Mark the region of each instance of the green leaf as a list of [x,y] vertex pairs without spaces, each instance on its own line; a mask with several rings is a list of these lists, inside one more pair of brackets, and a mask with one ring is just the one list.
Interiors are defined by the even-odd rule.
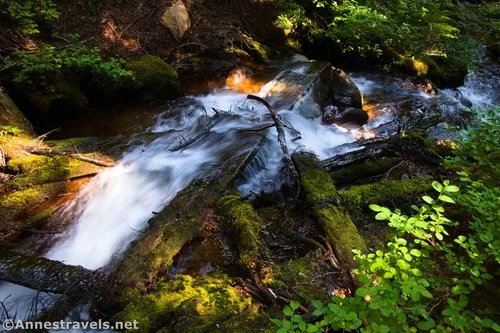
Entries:
[[290,304],[291,309],[295,311],[296,310],[300,307],[300,304],[296,301],[292,301]]
[[421,255],[421,251],[420,251],[417,249],[412,249],[410,252],[411,255],[416,257],[420,257]]
[[432,318],[428,318],[428,319],[422,322],[421,322],[417,325],[418,329],[422,330],[427,331],[435,327],[436,326],[435,322]]
[[293,315],[291,319],[293,322],[297,323],[302,322],[302,317],[299,315]]
[[378,213],[375,217],[376,220],[386,220],[389,216],[388,212],[382,211]]
[[293,311],[289,306],[285,306],[283,310],[284,315],[290,317],[293,315]]
[[318,328],[314,325],[310,324],[307,324],[307,332],[313,333],[314,332],[318,332]]
[[277,330],[277,333],[287,333],[288,331],[288,330],[284,328],[281,328]]
[[429,204],[431,204],[431,205],[435,203],[435,200],[428,196],[423,196],[422,199]]
[[437,181],[433,181],[432,184],[433,188],[438,192],[442,192],[443,188],[443,186],[438,182]]
[[442,201],[449,203],[455,203],[455,201],[451,198],[448,196],[444,195],[440,195],[439,199]]
[[369,293],[368,289],[364,288],[358,288],[356,291],[356,295],[360,297],[364,297],[368,295],[369,295]]
[[291,328],[291,323],[288,321],[284,321],[286,320],[282,321],[282,325],[281,325],[284,329],[288,329]]
[[380,212],[381,211],[381,207],[378,205],[374,204],[370,204],[369,207],[372,210],[376,212]]
[[459,192],[459,187],[452,185],[448,186],[447,186],[445,191],[450,193]]
[[430,292],[425,289],[422,289],[424,290],[420,290],[422,291],[420,292],[422,296],[423,296],[430,299],[431,298],[433,298],[433,296]]
[[303,321],[299,323],[298,326],[301,331],[305,331],[307,326],[305,322]]

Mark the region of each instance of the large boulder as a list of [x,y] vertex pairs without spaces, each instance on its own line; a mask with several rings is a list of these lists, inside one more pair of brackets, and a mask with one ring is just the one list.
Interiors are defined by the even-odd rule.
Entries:
[[161,23],[169,29],[173,35],[175,39],[180,41],[186,32],[190,29],[191,25],[189,14],[182,0],[178,0],[178,1],[168,8],[166,10],[162,16]]
[[321,116],[324,110],[334,107],[338,111],[335,116],[331,118],[334,123],[336,117],[341,117],[349,108],[362,109],[363,103],[363,98],[361,92],[344,71],[333,67],[329,62],[319,61],[299,61],[291,64],[274,80],[274,84],[270,88],[265,97],[277,110],[281,109],[294,110],[297,105],[300,104],[300,111],[302,115],[308,118],[315,118]]
[[145,55],[126,64],[125,68],[133,72],[134,77],[133,82],[128,88],[134,92],[140,95],[145,99],[170,99],[177,96],[178,92],[178,75],[175,69],[157,56]]

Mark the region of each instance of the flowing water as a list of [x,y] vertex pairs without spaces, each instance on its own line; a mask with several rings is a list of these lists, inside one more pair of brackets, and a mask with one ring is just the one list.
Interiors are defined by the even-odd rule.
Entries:
[[[134,148],[125,154],[117,166],[104,171],[93,179],[74,200],[58,213],[61,218],[68,218],[74,221],[71,227],[58,238],[44,256],[51,259],[92,269],[105,268],[123,253],[134,239],[146,228],[148,220],[194,180],[203,178],[221,164],[226,152],[231,151],[241,131],[261,128],[272,123],[267,109],[258,102],[246,100],[246,95],[226,87],[202,96],[187,97],[171,103],[162,114],[158,116],[150,130],[157,138],[151,142]],[[323,125],[319,116],[313,119],[303,116],[302,109],[311,107],[314,103],[311,91],[305,93],[292,109],[277,109],[287,126],[286,134],[290,151],[303,150],[312,151],[322,159],[327,158],[337,153],[333,148],[370,133],[372,129],[395,118],[403,105],[428,105],[433,98],[421,93],[417,90],[404,87],[403,80],[385,75],[352,74],[352,79],[358,86],[373,109],[370,119],[364,130],[350,130],[333,125]],[[261,131],[267,134],[264,145],[237,183],[240,192],[246,196],[277,190],[280,184],[279,172],[282,153],[278,144],[275,127]],[[33,298],[37,292],[23,287],[5,283],[0,288],[0,300],[4,300],[10,315],[17,312],[17,318],[25,318],[34,313]],[[466,85],[460,88],[461,93],[479,106],[498,103],[490,90],[476,93],[484,74],[473,74],[468,75]],[[181,149],[174,149],[208,128],[210,132],[202,139]],[[278,80],[272,80],[261,89],[259,95],[263,97],[277,84]],[[50,299],[50,295],[39,295],[38,300]],[[301,62],[305,61],[303,57],[295,57],[292,61]]]

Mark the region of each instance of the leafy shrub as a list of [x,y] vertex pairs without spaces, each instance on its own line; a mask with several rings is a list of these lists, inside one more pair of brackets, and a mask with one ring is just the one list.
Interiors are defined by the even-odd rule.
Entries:
[[40,33],[40,24],[47,25],[51,25],[58,19],[60,14],[55,4],[50,0],[0,0],[0,6],[2,9],[0,13],[7,17],[15,23],[23,34],[30,35],[34,35]]
[[396,53],[400,56],[410,58],[419,54],[435,54],[443,55],[450,49],[445,46],[446,41],[458,38],[458,30],[450,17],[455,7],[446,0],[435,1],[425,0],[380,1],[360,0],[346,0],[342,1],[324,0],[296,0],[294,1],[285,1],[277,22],[282,28],[308,34],[310,38],[326,37],[338,44],[343,52],[353,53],[363,56],[389,54]]
[[15,51],[7,60],[9,65],[13,67],[14,76],[13,81],[17,83],[24,83],[37,86],[38,85],[46,86],[50,85],[50,79],[62,74],[75,75],[82,75],[88,73],[98,75],[105,78],[110,82],[117,83],[132,76],[131,72],[123,68],[122,63],[118,60],[113,58],[105,60],[100,55],[100,49],[83,46],[73,46],[59,50],[52,46],[48,45],[44,45],[35,53],[24,51]]
[[[299,303],[294,302],[284,308],[285,320],[272,320],[279,327],[278,332],[317,332],[327,327],[337,330],[369,332],[415,332],[420,331],[443,332],[472,332],[491,331],[500,332],[500,325],[492,320],[493,310],[487,307],[469,306],[470,296],[478,286],[486,284],[497,276],[500,262],[500,190],[498,186],[499,173],[498,134],[500,127],[497,110],[493,110],[484,115],[476,129],[465,132],[461,141],[457,143],[456,157],[448,159],[448,165],[459,170],[462,189],[446,180],[442,184],[436,181],[431,184],[439,194],[436,199],[425,195],[421,206],[412,206],[414,214],[410,216],[404,214],[399,210],[394,211],[375,205],[369,207],[377,213],[374,219],[387,221],[392,230],[386,249],[367,254],[355,250],[355,259],[360,263],[356,273],[362,286],[356,290],[354,296],[343,298],[336,296],[327,304],[317,301],[313,301],[315,321],[307,323],[296,312]],[[445,216],[445,204],[457,204],[465,223],[458,224]]]

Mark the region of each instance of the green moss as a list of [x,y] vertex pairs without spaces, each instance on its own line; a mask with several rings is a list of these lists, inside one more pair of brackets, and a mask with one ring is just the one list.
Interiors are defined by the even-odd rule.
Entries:
[[299,170],[300,176],[300,183],[304,193],[309,202],[322,201],[335,201],[338,197],[337,192],[333,183],[329,175],[319,164],[319,162],[315,156],[310,154],[294,154],[294,162]]
[[256,60],[261,61],[265,63],[269,63],[271,62],[270,58],[274,58],[280,53],[262,44],[247,36],[243,36],[242,41],[243,39],[243,47],[244,51],[252,56]]
[[12,184],[18,188],[30,185],[38,185],[51,182],[85,176],[97,173],[104,168],[96,165],[78,160],[65,156],[28,155],[8,161],[7,167],[14,172],[21,173],[13,180]]
[[146,98],[157,98],[168,99],[177,96],[178,92],[178,75],[174,68],[158,57],[149,55],[145,55],[126,64],[125,68],[133,72],[134,78],[133,82],[129,88],[141,94]]
[[240,316],[244,318],[243,322],[248,331],[252,319],[258,316],[259,307],[253,303],[248,295],[240,293],[238,289],[232,286],[233,281],[225,275],[218,275],[203,277],[195,279],[189,276],[179,275],[176,280],[160,284],[153,292],[143,295],[136,295],[120,314],[113,318],[118,321],[138,321],[139,330],[136,332],[155,332],[160,329],[164,332],[197,332],[216,331],[216,325],[235,317]]
[[235,237],[239,253],[239,258],[240,264],[252,271],[255,267],[255,261],[267,257],[268,255],[259,239],[262,227],[262,222],[260,217],[249,203],[244,203],[239,195],[227,196],[219,200],[218,206],[220,214],[230,222],[231,230]]
[[375,176],[387,171],[393,167],[398,164],[398,160],[390,158],[381,158],[374,160],[368,161],[358,164],[352,165],[336,170],[329,172],[330,176],[336,185],[350,184],[358,180],[367,178]]
[[46,184],[34,186],[29,188],[16,191],[10,193],[1,199],[0,200],[0,205],[6,208],[17,209],[22,209],[26,207],[31,205],[38,204],[60,193],[64,190],[65,184],[60,182]]
[[345,209],[334,205],[339,197],[337,192],[328,174],[320,165],[318,160],[314,155],[307,153],[293,154],[293,160],[298,170],[303,193],[306,201],[310,204],[315,217],[321,226],[326,237],[330,244],[335,248],[341,259],[347,266],[352,268],[354,264],[352,251],[353,249],[366,250],[366,246],[356,227]]
[[282,264],[281,269],[282,273],[280,277],[282,278],[285,285],[299,295],[303,299],[309,302],[313,300],[322,300],[326,301],[328,299],[327,280],[322,278],[316,280],[316,277],[324,275],[325,271],[320,265],[321,255],[313,251],[300,258],[289,261]]
[[388,205],[397,207],[399,203],[407,201],[410,202],[416,194],[424,192],[431,188],[431,177],[422,177],[417,179],[405,180],[387,180],[365,185],[355,186],[347,190],[340,192],[341,199],[350,210],[357,211],[364,209],[368,209],[368,204],[373,204]]
[[323,230],[327,239],[340,256],[342,261],[352,267],[354,264],[352,250],[356,249],[366,251],[366,245],[364,240],[359,233],[356,227],[352,221],[346,209],[329,204],[322,207],[316,207],[314,210],[316,219],[317,219]]
[[24,115],[17,107],[9,96],[4,92],[0,89],[0,127],[7,126],[13,126],[23,131],[18,135],[23,136],[29,136],[27,137],[35,136],[35,133],[31,125],[28,121]]

